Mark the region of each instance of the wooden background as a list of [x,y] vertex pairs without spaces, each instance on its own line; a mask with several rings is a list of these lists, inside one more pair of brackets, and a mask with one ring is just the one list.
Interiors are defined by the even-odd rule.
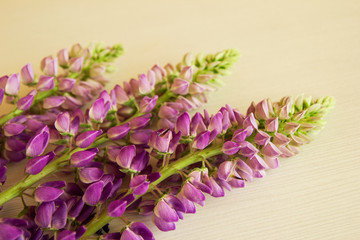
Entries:
[[[116,63],[118,70],[112,77],[113,83],[125,81],[146,71],[155,63],[178,62],[185,52],[214,52],[228,48],[238,48],[242,54],[241,60],[236,64],[232,75],[225,79],[227,84],[211,97],[206,107],[213,113],[226,103],[245,111],[252,100],[258,101],[266,97],[277,100],[286,95],[309,94],[317,97],[327,95],[335,96],[337,102],[336,107],[328,116],[328,123],[312,144],[305,147],[300,155],[283,161],[279,169],[269,171],[267,177],[248,184],[245,189],[236,189],[220,199],[208,198],[204,207],[199,207],[196,215],[186,215],[184,220],[177,223],[176,231],[165,233],[159,231],[146,219],[158,240],[172,239],[177,240],[222,239],[227,240],[248,239],[360,239],[360,176],[360,150],[359,146],[360,134],[360,0],[288,1],[284,0],[262,1],[229,0],[213,1],[117,1],[73,1],[68,0],[58,1],[41,0],[27,1],[1,0],[0,5],[0,75],[18,72],[25,63],[32,62],[37,69],[41,58],[78,42],[85,45],[93,41],[102,41],[107,44],[122,43],[126,52]],[[8,184],[22,177],[23,169],[21,165],[11,165]],[[18,210],[18,200],[5,205],[0,217],[13,216]],[[112,229],[121,229],[121,222],[115,222]],[[9,109],[1,107],[1,115]]]

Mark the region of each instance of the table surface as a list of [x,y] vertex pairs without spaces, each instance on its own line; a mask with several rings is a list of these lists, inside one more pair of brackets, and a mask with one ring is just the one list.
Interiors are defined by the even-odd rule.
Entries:
[[[126,52],[116,63],[118,71],[112,75],[113,82],[108,85],[109,90],[113,84],[128,80],[146,71],[154,64],[176,63],[187,51],[212,53],[228,48],[238,48],[243,55],[235,66],[232,75],[225,78],[226,85],[211,97],[206,107],[212,113],[227,103],[244,112],[251,101],[268,97],[277,100],[286,95],[294,96],[303,93],[318,97],[326,95],[335,96],[337,103],[335,108],[328,116],[326,126],[310,145],[305,146],[298,156],[281,161],[281,168],[268,171],[267,176],[250,183],[243,189],[235,189],[223,198],[208,198],[204,207],[198,207],[196,215],[186,215],[184,220],[177,223],[175,231],[166,233],[159,231],[146,219],[157,239],[186,239],[190,240],[207,239],[360,239],[360,195],[359,188],[360,152],[359,143],[360,129],[359,125],[360,111],[360,1],[335,0],[329,1],[288,1],[284,0],[262,1],[227,0],[217,1],[68,1],[21,1],[1,0],[0,5],[0,74],[16,73],[26,63],[31,62],[38,68],[40,59],[76,42],[85,45],[94,41],[102,41],[107,44],[122,43]],[[18,210],[16,200],[6,205],[0,216],[13,216]],[[8,185],[23,175],[23,170],[21,166],[10,168]],[[121,229],[121,222],[112,225],[112,230]],[[2,107],[1,114],[8,109]]]

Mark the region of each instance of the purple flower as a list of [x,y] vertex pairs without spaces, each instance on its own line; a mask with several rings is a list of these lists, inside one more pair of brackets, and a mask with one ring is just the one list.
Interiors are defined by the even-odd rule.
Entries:
[[72,72],[81,72],[82,66],[83,66],[84,58],[82,57],[77,57],[79,58],[74,58],[70,59],[69,63],[70,67],[69,65],[69,70]]
[[270,132],[277,132],[279,123],[278,122],[278,118],[270,118],[266,120],[265,125],[265,131]]
[[132,130],[139,129],[144,127],[148,124],[150,120],[151,114],[147,114],[142,117],[138,117],[131,119],[129,123],[130,123],[130,127]]
[[43,153],[47,146],[49,141],[49,128],[46,126],[41,129],[37,131],[35,135],[29,140],[26,146],[26,155],[31,157],[35,157],[40,155]]
[[52,76],[56,76],[57,74],[58,67],[58,63],[56,58],[54,59],[53,57],[49,56],[50,57],[45,57],[41,62],[41,70],[47,75]]
[[175,229],[175,224],[172,223],[179,221],[179,212],[185,212],[185,208],[181,201],[174,196],[170,195],[165,195],[158,201],[154,209],[153,221],[158,228],[163,231],[167,231]]
[[32,158],[28,161],[26,166],[25,168],[25,172],[30,174],[31,175],[35,175],[41,172],[43,169],[55,156],[54,152],[49,152],[49,153],[43,156],[40,156]]
[[243,155],[245,157],[251,157],[259,151],[256,147],[249,142],[248,141],[244,141],[240,143],[239,142],[240,147],[239,154]]
[[89,111],[89,117],[94,121],[98,123],[101,123],[105,117],[107,113],[110,109],[110,102],[107,102],[105,103],[103,98],[98,98],[100,99],[95,100],[91,107]]
[[181,95],[185,95],[188,94],[189,90],[189,82],[185,80],[179,78],[175,78],[173,84],[172,84],[170,89],[173,93]]
[[58,205],[52,217],[52,223],[51,221],[52,228],[59,229],[60,229],[64,228],[67,222],[67,206],[64,201],[60,201],[55,205]]
[[263,100],[257,104],[255,108],[255,115],[257,119],[261,120],[265,120],[269,118],[269,110],[267,100]]
[[122,200],[113,200],[108,206],[107,210],[110,217],[120,217],[125,211],[127,206],[127,202]]
[[68,64],[69,58],[69,54],[68,49],[64,49],[60,50],[57,54],[58,60],[60,66],[66,66]]
[[180,131],[182,136],[189,136],[190,134],[190,117],[188,113],[186,112],[185,112],[179,116],[176,122],[175,129],[176,132],[178,132]]
[[123,232],[122,232],[120,240],[155,240],[151,231],[147,228],[145,224],[141,222],[132,222],[131,224],[127,226]]
[[209,145],[210,137],[210,133],[209,131],[205,131],[197,135],[194,139],[192,146],[194,148],[199,149],[201,150],[205,148]]
[[23,132],[26,128],[26,126],[22,124],[14,123],[9,123],[4,126],[4,132],[5,136],[9,137],[12,136],[18,135]]
[[62,231],[58,234],[58,235],[56,240],[75,240],[76,238],[76,233],[72,231],[68,230],[64,230]]
[[84,167],[88,165],[93,159],[96,155],[98,151],[98,150],[96,147],[95,149],[91,149],[83,151],[75,152],[77,153],[72,154],[70,159],[71,165],[73,165],[75,167]]
[[271,137],[265,132],[264,132],[260,130],[259,130],[254,139],[254,143],[260,145],[265,145],[269,142]]
[[87,131],[80,134],[76,137],[75,141],[75,145],[81,148],[86,148],[88,147],[95,141],[96,137],[97,137],[102,134],[102,130],[99,130],[95,131]]
[[222,150],[222,152],[226,154],[227,155],[231,155],[235,154],[239,151],[241,147],[239,143],[234,142],[230,141],[226,141],[223,145]]
[[24,111],[30,108],[32,105],[34,98],[37,93],[37,91],[36,90],[32,90],[29,94],[22,98],[18,100],[17,104],[17,108],[21,110],[25,110]]
[[186,181],[183,185],[180,192],[183,196],[189,200],[202,206],[203,206],[205,199],[205,195],[198,189],[192,184],[188,181]]
[[130,180],[129,186],[131,190],[132,188],[134,196],[135,195],[142,195],[147,192],[150,183],[151,182],[147,181],[147,175],[138,175],[134,177]]
[[233,134],[232,141],[239,143],[243,142],[246,138],[248,134],[247,130],[245,129],[240,129],[236,130]]
[[167,152],[169,149],[170,142],[172,138],[172,132],[168,130],[162,131],[163,130],[160,130],[153,132],[151,136],[148,145],[149,143],[149,146],[155,149],[160,152]]
[[70,114],[67,112],[63,112],[65,113],[61,113],[58,115],[54,124],[55,128],[61,133],[69,133],[70,129]]
[[261,151],[262,154],[272,158],[278,157],[281,153],[281,151],[272,143],[270,142],[262,148]]
[[255,155],[247,160],[247,164],[254,170],[260,171],[268,168],[268,167],[265,161],[257,154],[255,154]]
[[38,202],[50,202],[55,200],[63,194],[63,190],[51,187],[43,186],[36,189],[34,195],[35,195],[34,199]]
[[9,225],[11,224],[0,223],[0,239],[9,240],[19,240],[24,239],[23,233],[24,234],[23,230],[20,230],[22,229],[15,226]]
[[58,87],[59,91],[63,91],[70,92],[74,86],[76,82],[76,80],[71,78],[61,78],[59,79],[59,83]]
[[30,84],[34,83],[34,75],[33,68],[31,63],[30,63],[26,65],[21,69],[21,75],[22,79],[25,84]]
[[104,187],[104,183],[102,181],[98,181],[98,182],[93,183],[87,187],[87,188],[83,196],[83,201],[89,205],[93,206],[97,204],[100,200],[102,192]]
[[79,176],[80,180],[84,183],[90,183],[94,182],[99,181],[104,174],[103,170],[99,168],[95,167],[84,167],[86,168],[81,168],[79,172]]
[[156,94],[155,96],[151,98],[147,96],[144,97],[140,103],[140,112],[143,113],[148,113],[152,111],[156,105],[156,104],[158,97]]
[[128,95],[126,93],[122,87],[118,85],[117,84],[114,88],[114,90],[116,98],[118,104],[122,104],[128,101],[129,99]]
[[131,146],[126,146],[122,148],[121,149],[118,154],[116,161],[118,164],[120,166],[126,169],[130,168],[132,161],[136,154],[136,149],[134,145],[129,145]]
[[55,87],[54,78],[55,77],[47,76],[40,76],[39,79],[39,83],[38,81],[36,89],[39,91],[45,91],[53,89]]
[[36,212],[35,221],[38,226],[44,228],[50,228],[51,224],[52,216],[55,210],[55,206],[54,202],[43,202],[37,207]]
[[20,81],[19,74],[11,74],[8,78],[5,87],[5,93],[12,96],[17,95],[20,87]]
[[123,138],[127,135],[130,130],[130,125],[129,123],[125,123],[125,124],[118,126],[113,127],[108,130],[107,133],[108,138],[114,141],[115,141],[119,140]]
[[48,109],[58,107],[60,106],[65,102],[66,98],[62,96],[52,96],[54,97],[49,97],[45,99],[44,99],[43,103],[43,107],[44,109]]

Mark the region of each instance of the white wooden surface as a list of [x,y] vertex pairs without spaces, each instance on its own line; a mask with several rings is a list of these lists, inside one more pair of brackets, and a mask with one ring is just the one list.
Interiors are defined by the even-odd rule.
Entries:
[[[209,239],[235,240],[240,239],[360,239],[360,195],[359,191],[360,149],[360,100],[360,1],[355,0],[287,1],[283,0],[265,1],[164,1],[84,1],[44,1],[21,1],[1,0],[0,5],[0,74],[6,74],[18,71],[24,64],[31,62],[37,67],[42,57],[77,42],[84,44],[94,41],[103,41],[108,44],[123,43],[126,53],[117,61],[118,71],[113,76],[114,82],[126,81],[149,68],[156,63],[177,62],[186,51],[214,52],[227,48],[238,48],[242,53],[242,59],[236,64],[232,75],[226,78],[227,85],[211,97],[206,106],[212,113],[227,103],[244,111],[252,100],[258,101],[268,96],[276,100],[283,96],[304,93],[316,96],[333,95],[337,101],[336,108],[328,115],[328,123],[312,144],[305,147],[299,156],[282,161],[280,169],[269,171],[267,177],[248,184],[245,189],[234,190],[221,199],[209,198],[203,208],[199,207],[196,215],[186,215],[184,220],[177,223],[177,230],[169,233],[160,232],[147,220],[157,239],[186,239],[190,240]],[[22,176],[23,168],[19,165],[12,165],[7,186]],[[6,205],[0,217],[13,216],[18,210],[19,200]],[[112,229],[121,228],[121,222],[115,222]],[[1,107],[1,114],[8,109]]]

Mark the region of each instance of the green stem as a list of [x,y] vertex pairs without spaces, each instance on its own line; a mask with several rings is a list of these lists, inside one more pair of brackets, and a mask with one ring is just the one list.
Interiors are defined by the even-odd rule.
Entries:
[[[165,167],[160,171],[161,177],[150,185],[148,190],[145,194],[150,192],[160,183],[169,177],[173,175],[178,173],[178,171],[183,169],[188,166],[195,163],[200,162],[205,158],[212,157],[222,153],[221,146],[214,146],[197,152],[195,152],[187,155],[177,160],[166,167]],[[107,211],[103,211],[98,217],[93,219],[91,222],[86,225],[87,230],[83,236],[86,237],[92,235],[106,224],[116,218],[114,218],[107,215]],[[133,202],[142,196],[138,195]],[[130,203],[126,206],[130,206],[132,203]]]

